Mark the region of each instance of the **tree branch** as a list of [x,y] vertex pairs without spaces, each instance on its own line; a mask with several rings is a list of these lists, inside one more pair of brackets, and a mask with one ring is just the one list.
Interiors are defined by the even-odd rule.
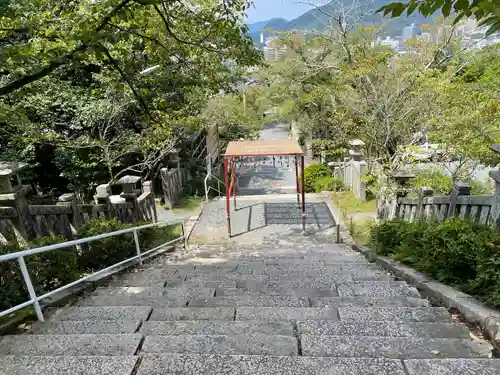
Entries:
[[110,20],[124,8],[134,0],[122,0],[122,2],[109,12],[102,20],[94,32],[94,36],[91,42],[82,44],[77,47],[68,53],[52,61],[44,68],[35,73],[26,75],[0,88],[0,96],[6,95],[19,89],[48,75],[61,66],[65,65],[70,61],[78,54],[85,51],[95,43],[96,36],[105,28]]

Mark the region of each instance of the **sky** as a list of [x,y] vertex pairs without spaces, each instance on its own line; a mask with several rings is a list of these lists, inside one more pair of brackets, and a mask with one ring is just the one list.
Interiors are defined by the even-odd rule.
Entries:
[[284,18],[288,20],[291,20],[301,15],[311,8],[312,6],[298,2],[301,0],[254,0],[254,6],[247,11],[248,17],[248,23],[252,23],[267,20],[273,18]]

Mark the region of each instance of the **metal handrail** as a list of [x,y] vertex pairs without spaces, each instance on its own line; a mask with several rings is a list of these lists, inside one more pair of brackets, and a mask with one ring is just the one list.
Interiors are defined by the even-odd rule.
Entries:
[[[225,188],[225,183],[213,175],[209,174],[208,173],[204,181],[205,191],[206,202],[210,201],[209,200],[209,193],[211,189],[216,191],[220,194],[218,195],[221,196],[225,194],[220,190],[220,186],[222,184]],[[213,188],[212,186],[208,186],[208,179],[211,178],[215,178],[213,179],[217,180],[217,189]]]
[[[184,222],[181,220],[167,221],[144,225],[103,234],[85,238],[47,246],[10,253],[0,256],[0,262],[17,259],[29,294],[30,300],[0,312],[0,317],[4,316],[28,306],[33,305],[39,321],[45,321],[40,305],[40,301],[98,275],[102,274],[137,259],[142,266],[143,260],[148,259],[146,256],[158,250],[163,247],[186,239]],[[24,257],[68,247],[77,246],[86,243],[124,234],[133,232],[137,255],[85,276],[79,279],[40,296],[37,296],[35,291],[25,262]],[[181,224],[182,232],[182,236],[141,253],[139,238],[137,234],[140,230],[162,226],[173,226]]]

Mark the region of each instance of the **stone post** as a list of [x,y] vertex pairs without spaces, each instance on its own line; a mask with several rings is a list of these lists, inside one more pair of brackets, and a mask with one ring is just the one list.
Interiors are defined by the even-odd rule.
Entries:
[[393,200],[390,205],[391,205],[390,212],[390,219],[398,219],[399,203],[399,199],[406,197],[408,194],[408,189],[407,185],[409,181],[415,177],[415,174],[405,170],[395,170],[391,176],[396,185],[396,189]]
[[352,191],[356,196],[359,200],[366,201],[366,184],[362,182],[362,178],[366,172],[367,168],[367,163],[363,160],[363,156],[362,149],[365,144],[362,140],[357,139],[349,142],[350,147],[349,154],[351,161],[351,180],[350,182]]
[[78,229],[83,225],[83,221],[82,216],[79,209],[75,194],[71,193],[65,193],[59,197],[58,201],[58,205],[62,205],[67,206],[71,209],[70,219],[70,223],[71,233],[69,233],[72,237],[76,236]]
[[152,212],[153,216],[153,221],[156,222],[158,221],[156,205],[155,197],[153,191],[153,185],[152,181],[145,181],[143,185],[143,192],[146,193],[151,193],[151,196],[149,204],[151,205]]
[[112,205],[110,201],[111,193],[111,186],[108,184],[103,184],[96,187],[96,195],[95,193],[94,197],[96,204],[100,204],[108,206],[105,212],[105,216],[108,220],[116,216],[115,215]]
[[500,226],[500,167],[499,169],[490,171],[489,176],[494,180],[495,184],[495,191],[490,212],[490,216],[489,223],[494,226]]
[[141,192],[141,189],[138,183],[142,179],[138,176],[125,176],[118,180],[117,185],[122,185],[122,192],[120,195],[120,197],[124,198],[127,203],[131,203],[132,207],[132,213],[131,222],[137,222],[143,220],[139,207],[138,202],[138,197]]
[[469,184],[468,183],[460,182],[455,182],[453,188],[452,193],[450,199],[450,203],[448,209],[447,217],[450,217],[457,216],[456,207],[457,200],[458,196],[466,196],[470,195],[470,191],[471,189]]
[[20,245],[26,245],[29,240],[36,239],[36,233],[35,228],[28,203],[27,196],[31,190],[31,186],[23,186],[19,177],[18,173],[25,169],[28,165],[24,163],[14,162],[0,162],[0,206],[4,206],[13,207],[16,211],[17,217],[10,219],[15,229],[15,233],[17,240]]
[[421,220],[425,219],[424,205],[423,203],[425,198],[432,197],[434,193],[433,189],[430,187],[421,187],[419,194],[419,200],[416,213],[416,220]]

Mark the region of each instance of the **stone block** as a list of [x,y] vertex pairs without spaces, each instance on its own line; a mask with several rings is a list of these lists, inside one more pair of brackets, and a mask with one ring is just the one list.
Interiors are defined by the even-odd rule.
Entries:
[[151,321],[145,322],[141,328],[141,332],[145,335],[225,335],[232,336],[250,334],[264,334],[269,335],[294,336],[294,330],[291,322],[276,322],[254,321],[216,321],[196,320],[194,321]]
[[284,307],[242,307],[236,309],[236,320],[253,320],[276,321],[287,321],[310,320],[314,320],[318,319],[325,320],[338,320],[338,313],[337,309],[331,308],[306,308]]
[[320,320],[298,321],[298,333],[306,335],[320,335],[343,336],[369,336],[392,337],[413,337],[436,338],[469,338],[469,332],[466,326],[462,325],[447,323],[429,323],[407,322],[377,321],[360,322],[356,321],[351,322]]
[[100,375],[131,375],[137,362],[137,357],[133,356],[115,356],[111,357],[101,356],[5,356],[0,358],[0,375],[81,375],[85,374]]
[[430,307],[430,302],[425,299],[406,297],[378,297],[360,296],[358,297],[311,297],[311,301],[312,307],[351,307],[355,308],[360,307]]
[[416,289],[408,286],[405,282],[379,282],[373,281],[371,282],[358,282],[338,284],[337,288],[338,290],[339,296],[356,296],[387,297],[400,296],[420,298],[420,295]]
[[359,375],[405,375],[401,361],[386,359],[371,359],[349,358],[334,359],[330,358],[317,358],[293,356],[234,356],[212,355],[169,354],[161,355],[148,355],[144,357],[138,375],[188,375],[211,374],[266,375]]
[[480,357],[487,358],[491,353],[491,348],[487,342],[481,342],[464,339],[422,338],[415,338],[373,337],[351,336],[325,336],[327,335],[316,336],[302,335],[301,342],[303,356],[335,357],[339,358],[346,357],[376,358],[411,359],[454,358],[469,358]]
[[50,356],[57,355],[76,356],[87,355],[91,356],[134,355],[139,345],[142,336],[138,334],[104,334],[100,335],[90,334],[84,334],[80,335],[26,335],[4,336],[0,342],[0,355],[24,355],[28,354],[34,356]]
[[191,308],[188,307],[184,308],[163,308],[154,309],[152,314],[149,320],[154,321],[179,320],[234,320],[235,310],[234,308],[226,307],[208,308],[200,307],[202,308],[193,307]]
[[243,294],[245,295],[233,296],[225,296],[219,297],[198,299],[189,301],[189,307],[206,307],[229,306],[241,307],[243,306],[282,307],[310,307],[310,300],[306,297],[297,298],[293,296],[273,295],[257,295]]
[[140,320],[123,320],[111,321],[107,320],[99,321],[92,320],[88,321],[50,321],[38,324],[33,328],[33,332],[37,334],[118,334],[135,333],[140,324]]
[[187,335],[169,336],[167,340],[164,336],[147,336],[141,350],[144,353],[163,353],[168,352],[179,353],[224,354],[273,355],[283,356],[298,355],[298,346],[296,337],[292,336],[276,336],[253,334],[247,335],[230,336],[222,335]]
[[371,307],[367,308],[339,308],[340,321],[378,321],[423,322],[442,322],[447,323],[451,322],[451,317],[446,309],[439,307],[424,307],[420,308],[400,307]]
[[409,375],[482,375],[496,375],[500,374],[500,359],[442,359],[408,360],[404,361]]
[[50,319],[59,321],[64,320],[71,320],[84,321],[89,320],[93,321],[104,320],[142,320],[147,318],[152,309],[145,306],[135,307],[72,307],[66,308],[59,313],[56,314]]

